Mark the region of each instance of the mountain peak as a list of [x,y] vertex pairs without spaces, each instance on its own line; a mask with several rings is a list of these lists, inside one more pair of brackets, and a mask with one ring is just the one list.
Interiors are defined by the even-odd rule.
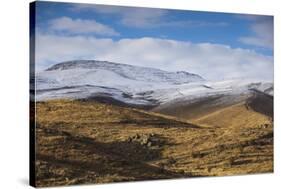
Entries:
[[69,61],[56,64],[47,69],[46,71],[65,70],[77,69],[100,70],[104,70],[112,72],[120,76],[125,78],[139,81],[154,82],[161,82],[173,84],[180,84],[198,81],[203,81],[204,79],[199,75],[183,71],[174,72],[170,72],[154,68],[136,66],[125,64],[111,62],[107,61],[89,60],[72,60],[74,61]]
[[105,61],[89,60],[74,60],[70,61],[67,61],[56,64],[45,70],[47,71],[60,70],[64,70],[76,68],[87,68],[89,69],[93,67],[94,65],[99,64],[111,64],[111,62]]
[[89,60],[76,60],[59,63],[53,66],[44,71],[38,73],[36,77],[36,81],[37,99],[73,98],[76,99],[102,97],[110,98],[130,104],[155,105],[161,103],[165,103],[179,99],[190,100],[213,96],[224,95],[234,95],[239,96],[250,93],[254,90],[262,92],[273,96],[273,83],[255,82],[251,80],[235,80],[213,81],[207,81],[198,75],[184,71],[170,72],[154,68],[142,67],[105,61]]

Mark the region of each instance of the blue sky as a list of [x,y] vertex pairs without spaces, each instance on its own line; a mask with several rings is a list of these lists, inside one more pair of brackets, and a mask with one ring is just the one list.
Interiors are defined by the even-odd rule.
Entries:
[[[40,42],[37,46],[42,46],[45,48],[38,48],[46,50],[46,45],[53,45],[41,42],[47,41],[46,37],[52,37],[49,41],[55,38],[58,41],[62,40],[67,43],[85,48],[92,49],[90,54],[86,49],[78,54],[72,56],[65,52],[61,52],[61,56],[65,56],[66,60],[73,58],[98,58],[114,60],[115,55],[110,55],[101,48],[106,49],[106,44],[111,43],[111,47],[116,46],[113,50],[118,51],[123,57],[117,59],[127,64],[131,60],[130,56],[138,52],[128,53],[120,53],[124,43],[129,44],[133,47],[140,48],[140,44],[145,48],[159,48],[150,50],[155,50],[155,55],[151,54],[139,64],[149,65],[153,64],[153,67],[163,67],[173,71],[173,67],[181,69],[185,69],[192,68],[191,71],[201,68],[194,63],[201,58],[196,58],[190,63],[196,66],[181,65],[189,57],[184,57],[184,47],[189,51],[194,51],[199,54],[201,52],[206,55],[206,60],[208,60],[209,51],[214,51],[214,55],[218,55],[226,50],[231,56],[240,53],[238,59],[246,53],[245,61],[260,60],[272,65],[266,68],[273,70],[273,16],[246,15],[206,12],[179,10],[123,7],[82,4],[59,3],[53,2],[37,2],[36,23],[37,34]],[[177,54],[173,57],[180,57],[177,62],[172,66],[160,62],[157,52],[166,52],[172,50],[183,51],[181,54]],[[42,64],[43,68],[57,61],[64,61],[64,58],[54,58],[46,59],[44,55],[39,55],[38,64]],[[161,48],[158,43],[164,43],[173,47],[169,50]],[[241,60],[236,62],[241,68],[246,69]],[[100,44],[100,49],[96,49],[90,45]],[[214,57],[214,64],[220,58]],[[138,53],[144,53],[142,49]],[[229,53],[227,49],[233,50]],[[53,57],[59,57],[60,54],[57,55]],[[260,64],[258,68],[263,68]],[[84,43],[86,47],[82,47]],[[75,53],[75,49],[71,49]],[[157,60],[154,64],[153,60]]]

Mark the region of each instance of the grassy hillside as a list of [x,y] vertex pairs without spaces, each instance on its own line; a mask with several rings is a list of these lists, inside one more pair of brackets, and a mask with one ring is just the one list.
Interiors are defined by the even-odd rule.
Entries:
[[160,105],[152,109],[152,111],[167,115],[169,115],[180,118],[188,120],[196,118],[199,118],[203,116],[221,109],[244,101],[249,98],[249,95],[245,94],[246,95],[219,95],[208,97],[203,97],[199,99],[193,100],[194,101],[187,99],[188,100],[183,99],[171,101]]
[[169,116],[137,109],[106,104],[90,101],[55,100],[46,102],[37,102],[36,107],[36,170],[37,186],[45,186],[128,181],[190,177],[273,172],[273,133],[272,122],[268,117],[249,108],[242,104],[238,104],[225,109],[218,110],[207,116],[189,121],[176,118]]

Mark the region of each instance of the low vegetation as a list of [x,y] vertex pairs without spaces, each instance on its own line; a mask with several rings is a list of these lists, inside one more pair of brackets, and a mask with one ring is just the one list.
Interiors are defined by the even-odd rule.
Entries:
[[243,102],[220,109],[196,119],[184,120],[161,114],[128,107],[123,107],[101,103],[94,101],[64,100],[53,100],[44,102],[37,102],[36,107],[36,186],[47,186],[128,181],[133,181],[153,179],[161,179],[244,174],[253,173],[265,173],[273,171],[273,128],[272,119],[268,116],[256,111]]

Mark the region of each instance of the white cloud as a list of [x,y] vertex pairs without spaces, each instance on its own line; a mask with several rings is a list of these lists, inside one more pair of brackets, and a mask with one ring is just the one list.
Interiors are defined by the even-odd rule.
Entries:
[[140,8],[133,7],[115,6],[101,5],[79,4],[76,5],[73,5],[70,9],[76,12],[84,12],[82,11],[94,12],[105,15],[112,15],[117,16],[122,24],[127,26],[140,27],[150,27],[154,25],[155,23],[159,23],[163,17],[164,16],[169,12],[163,9]]
[[167,27],[217,27],[221,27],[228,26],[228,23],[224,22],[209,22],[198,20],[176,20],[178,21],[170,20],[165,18],[169,12],[164,10],[158,9],[153,10],[149,9],[138,9],[134,8],[133,10],[122,13],[123,15],[121,22],[122,24],[127,26],[140,28]]
[[142,7],[135,8],[137,7],[112,6],[104,5],[96,5],[82,4],[78,4],[71,7],[71,10],[78,11],[78,12],[85,11],[95,12],[106,15],[114,15],[120,17],[120,19],[121,23],[128,26],[143,27],[149,27],[155,24],[155,23],[159,23],[164,16],[168,14],[168,11],[163,9],[141,8]]
[[245,36],[240,38],[239,41],[240,41],[246,44],[251,45],[257,46],[265,48],[273,49],[273,17],[257,16],[250,16],[250,15],[243,18],[250,20],[254,22],[251,26],[251,30],[253,31],[254,35],[255,36]]
[[194,44],[194,43],[171,40],[152,38],[128,39],[123,39],[116,41],[109,39],[98,39],[94,37],[77,36],[71,37],[67,36],[45,35],[39,33],[36,38],[36,63],[39,69],[47,68],[52,64],[58,63],[64,61],[78,59],[89,59],[104,60],[134,65],[141,66],[152,67],[170,71],[175,71],[182,70],[199,74],[208,79],[218,79],[238,77],[247,77],[273,80],[273,61],[272,57],[262,55],[250,50],[242,49],[234,49],[224,45],[205,43]]
[[52,31],[58,31],[65,32],[71,34],[90,34],[88,33],[106,36],[115,36],[120,34],[117,32],[112,28],[106,25],[99,23],[94,20],[73,19],[68,17],[61,17],[49,21],[49,25],[48,29]]
[[123,12],[122,15],[121,23],[127,26],[138,27],[142,28],[143,27],[153,27],[155,26],[160,27],[163,22],[162,21],[163,16],[167,14],[167,11],[159,9],[154,9],[136,8],[131,8],[133,9],[129,9]]
[[209,22],[198,20],[179,20],[175,21],[168,18],[169,12],[173,10],[159,9],[152,8],[130,7],[112,6],[96,5],[81,4],[75,5],[71,7],[71,10],[78,11],[78,12],[83,11],[91,11],[106,15],[114,15],[120,18],[120,23],[126,26],[131,27],[142,28],[165,27],[204,27],[208,26],[217,27],[223,27],[228,25],[228,23],[222,22]]

